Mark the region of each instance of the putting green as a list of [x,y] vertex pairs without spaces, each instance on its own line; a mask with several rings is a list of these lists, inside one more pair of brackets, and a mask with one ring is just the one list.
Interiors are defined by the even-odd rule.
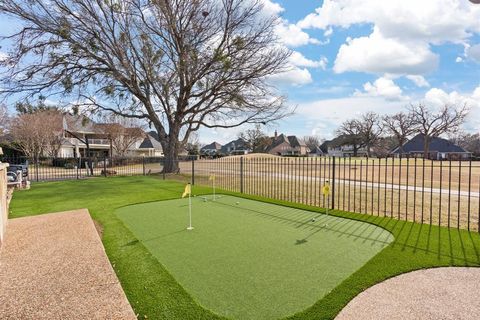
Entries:
[[393,240],[393,236],[384,229],[362,222],[230,196],[222,196],[214,201],[205,201],[199,197],[192,198],[192,215],[194,230],[187,232],[188,218],[188,199],[182,199],[147,203],[119,208],[116,212],[118,216],[134,234],[192,296],[202,306],[220,315],[233,319],[275,319],[287,316],[303,310],[315,303],[363,265]]

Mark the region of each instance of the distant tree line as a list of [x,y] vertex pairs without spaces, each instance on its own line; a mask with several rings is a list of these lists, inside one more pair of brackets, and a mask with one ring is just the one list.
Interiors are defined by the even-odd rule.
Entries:
[[475,149],[475,143],[473,142],[479,135],[458,134],[461,126],[465,121],[468,111],[466,106],[456,106],[446,105],[438,110],[433,110],[422,103],[410,106],[404,110],[394,114],[381,117],[377,114],[373,112],[368,112],[354,119],[348,120],[343,123],[336,132],[336,133],[343,138],[339,140],[341,145],[352,145],[354,157],[357,155],[359,150],[364,148],[368,156],[386,156],[390,150],[398,146],[401,154],[404,152],[403,147],[411,136],[417,134],[422,134],[424,141],[423,145],[424,158],[427,158],[430,152],[429,147],[432,139],[444,135],[453,135],[457,134],[455,142],[469,151],[473,153],[478,153],[479,149]]

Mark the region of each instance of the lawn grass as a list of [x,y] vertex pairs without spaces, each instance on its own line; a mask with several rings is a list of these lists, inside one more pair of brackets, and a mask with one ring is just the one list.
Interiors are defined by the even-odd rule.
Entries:
[[[15,192],[11,205],[10,218],[82,208],[88,208],[93,218],[104,226],[103,241],[108,256],[135,311],[140,318],[159,319],[220,319],[223,318],[199,306],[187,292],[118,218],[113,214],[116,208],[137,203],[178,198],[182,192],[184,185],[173,181],[162,181],[156,177],[134,177],[98,178],[86,180],[43,183],[33,184],[32,190]],[[402,273],[423,268],[443,266],[480,266],[480,237],[478,233],[470,233],[464,230],[451,229],[396,220],[388,218],[334,211],[333,215],[367,222],[380,226],[392,233],[396,239],[392,243],[334,289],[312,306],[290,317],[290,319],[332,319],[352,298],[365,289],[383,280]],[[322,213],[323,209],[284,202],[246,196],[244,197]],[[212,193],[208,187],[194,187],[194,193]]]
[[116,210],[117,215],[143,244],[193,297],[199,304],[216,313],[234,319],[277,319],[292,315],[309,307],[352,274],[392,241],[394,237],[382,228],[362,222],[231,196],[222,196],[214,201],[205,201],[200,196],[192,199],[194,231],[185,230],[188,223],[188,199],[180,199],[146,203],[123,207]]

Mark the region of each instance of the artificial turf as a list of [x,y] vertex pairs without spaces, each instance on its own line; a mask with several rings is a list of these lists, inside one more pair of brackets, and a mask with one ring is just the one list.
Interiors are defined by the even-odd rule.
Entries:
[[[102,240],[109,258],[131,304],[140,319],[177,319],[181,320],[194,319],[219,319],[223,318],[200,306],[194,299],[134,235],[114,213],[117,208],[138,203],[178,198],[183,191],[184,184],[172,181],[164,181],[152,176],[96,178],[85,180],[42,183],[34,183],[31,190],[15,192],[11,205],[10,218],[82,208],[88,208],[92,217],[104,226]],[[301,320],[312,319],[333,319],[350,300],[365,289],[381,281],[402,273],[423,268],[442,266],[480,266],[480,234],[466,231],[395,220],[390,218],[336,211],[331,211],[332,215],[368,222],[384,228],[393,234],[395,240],[359,269],[313,305],[289,318]],[[322,213],[324,209],[250,196],[242,195],[244,197]],[[211,189],[194,186],[194,193],[211,193]]]
[[196,197],[192,199],[194,230],[185,230],[188,223],[188,199],[169,200],[128,206],[117,209],[116,214],[151,253],[202,306],[220,315],[233,319],[278,319],[306,309],[341,283],[392,241],[394,237],[386,230],[367,223],[231,196],[222,196],[211,202],[212,197]]

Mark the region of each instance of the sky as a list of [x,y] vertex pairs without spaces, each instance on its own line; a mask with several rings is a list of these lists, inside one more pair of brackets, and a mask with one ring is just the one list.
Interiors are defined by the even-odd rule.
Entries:
[[[446,104],[457,105],[467,104],[471,111],[463,129],[469,132],[480,132],[480,5],[475,5],[466,0],[262,0],[265,14],[278,15],[282,20],[275,30],[282,43],[292,51],[288,71],[269,80],[288,98],[287,104],[295,110],[295,114],[274,124],[269,124],[261,129],[272,136],[274,131],[297,136],[315,135],[322,139],[331,139],[342,122],[359,116],[369,110],[383,115],[397,112],[411,104],[424,103],[434,109]],[[207,143],[214,141],[225,143],[236,138],[248,125],[232,129],[202,129],[199,133],[200,142]],[[12,21],[0,20],[0,29],[4,35],[13,29]],[[4,49],[0,47],[0,59]]]
[[[294,115],[262,129],[271,135],[274,131],[301,136],[316,135],[323,139],[330,139],[335,136],[335,131],[343,121],[357,117],[368,110],[382,114],[396,113],[411,104],[424,103],[435,109],[445,104],[460,105],[467,104],[471,110],[463,129],[470,132],[480,132],[480,5],[475,5],[466,0],[316,0],[264,0],[264,10],[281,17],[282,23],[277,29],[277,34],[285,45],[292,50],[290,71],[276,78],[274,83],[288,98],[288,104],[297,108]],[[222,143],[235,138],[245,127],[226,130],[201,130],[200,141],[209,142],[215,140]]]

